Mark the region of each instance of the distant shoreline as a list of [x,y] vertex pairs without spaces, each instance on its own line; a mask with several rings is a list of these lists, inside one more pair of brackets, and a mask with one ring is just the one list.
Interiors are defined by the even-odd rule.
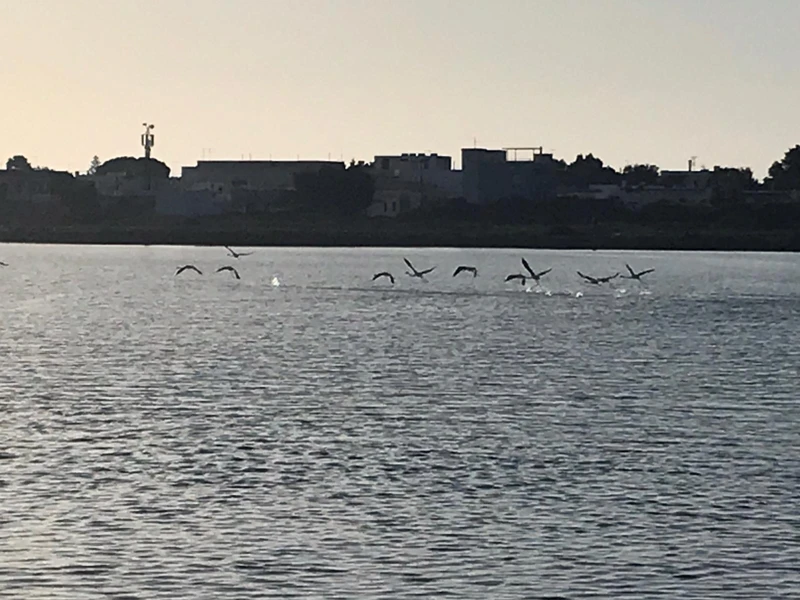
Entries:
[[386,247],[572,249],[577,250],[644,250],[800,252],[800,231],[788,230],[758,232],[689,230],[676,225],[666,230],[644,229],[622,232],[590,227],[556,234],[536,227],[487,226],[473,225],[448,228],[416,223],[381,225],[373,227],[333,225],[322,227],[311,223],[306,225],[279,226],[245,225],[215,227],[188,225],[169,226],[165,225],[102,225],[39,227],[0,227],[0,243],[119,245],[230,246],[249,247]]

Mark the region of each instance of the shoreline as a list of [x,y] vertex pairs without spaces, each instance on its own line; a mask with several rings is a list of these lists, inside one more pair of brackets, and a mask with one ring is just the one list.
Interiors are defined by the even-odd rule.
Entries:
[[573,250],[727,251],[736,252],[800,252],[800,231],[788,230],[754,232],[679,230],[677,225],[668,231],[645,228],[624,232],[602,228],[588,228],[556,233],[539,227],[455,226],[434,229],[431,225],[413,224],[350,228],[337,223],[322,228],[311,223],[305,226],[235,226],[231,227],[143,225],[26,227],[0,228],[0,243],[121,245],[280,247],[352,247],[507,248]]

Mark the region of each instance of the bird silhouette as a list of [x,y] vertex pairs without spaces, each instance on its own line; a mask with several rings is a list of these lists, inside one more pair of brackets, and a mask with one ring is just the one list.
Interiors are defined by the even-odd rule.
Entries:
[[530,274],[530,278],[534,280],[538,284],[541,277],[545,275],[552,270],[552,267],[538,273],[534,272],[524,257],[521,260],[521,261],[526,271]]
[[200,275],[204,274],[198,268],[193,265],[189,264],[179,267],[176,271],[175,276],[176,276],[187,270],[192,270],[196,272]]
[[388,272],[384,271],[376,274],[372,277],[372,281],[374,281],[382,277],[387,277],[391,282],[393,285],[395,282],[395,280],[392,274]]
[[230,271],[234,275],[237,280],[241,279],[239,274],[238,272],[234,267],[230,266],[224,266],[219,268],[215,271],[218,273],[222,271]]
[[631,275],[624,275],[621,277],[625,278],[640,281],[642,276],[652,272],[656,269],[652,269],[654,268],[644,270],[637,273],[626,263],[625,265],[630,274]]
[[240,253],[235,251],[231,248],[228,246],[224,246],[228,251],[230,256],[234,258],[235,259],[237,259],[243,256],[247,256],[252,254],[252,252],[246,252]]
[[411,270],[411,272],[406,272],[409,276],[419,278],[425,280],[424,275],[425,275],[431,272],[436,268],[435,266],[425,270],[419,271],[415,268],[407,258],[404,258],[404,261]]
[[468,272],[472,273],[473,277],[477,277],[477,268],[473,266],[462,266],[457,267],[453,273],[453,277],[457,276],[462,272]]
[[614,275],[605,277],[595,277],[584,274],[577,270],[577,274],[585,280],[594,285],[599,285],[605,283],[607,283],[616,278],[621,274],[615,273]]
[[505,280],[507,282],[515,280],[520,280],[521,285],[525,285],[527,279],[526,275],[522,274],[511,274],[506,277]]

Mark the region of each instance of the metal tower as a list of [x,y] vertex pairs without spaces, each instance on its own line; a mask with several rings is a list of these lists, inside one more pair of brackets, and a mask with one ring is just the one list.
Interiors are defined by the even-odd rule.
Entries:
[[143,125],[145,128],[145,133],[141,137],[141,143],[144,148],[145,152],[145,158],[151,158],[151,150],[154,146],[155,142],[154,139],[154,135],[151,131],[155,128],[153,124],[149,124],[145,122]]

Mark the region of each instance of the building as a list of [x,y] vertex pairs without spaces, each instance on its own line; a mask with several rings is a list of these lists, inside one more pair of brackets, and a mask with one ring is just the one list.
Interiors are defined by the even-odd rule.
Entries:
[[295,176],[302,173],[319,173],[324,167],[344,169],[343,162],[327,161],[199,161],[195,167],[182,167],[181,179],[185,189],[214,189],[221,192],[230,192],[243,189],[254,191],[279,190],[295,190]]
[[63,212],[65,201],[75,186],[75,180],[71,173],[44,169],[10,169],[0,171],[0,213],[6,216],[20,217],[45,214],[53,214]]
[[688,170],[663,170],[659,172],[658,185],[640,186],[623,190],[620,196],[621,203],[628,208],[636,210],[658,202],[686,206],[700,206],[710,204],[714,195],[713,184],[713,172],[706,169],[693,170],[693,161],[690,161]]
[[179,179],[172,179],[170,184],[160,189],[155,198],[155,213],[162,216],[192,218],[221,215],[230,210],[230,200],[223,195],[212,190],[187,190],[183,188]]
[[318,174],[322,169],[329,168],[345,170],[343,162],[327,161],[270,161],[199,161],[195,167],[183,167],[181,179],[183,189],[192,192],[204,191],[213,192],[217,200],[228,204],[231,211],[238,212],[261,212],[287,199],[296,189],[296,176],[303,174]]
[[[543,153],[540,148],[510,148],[498,150],[479,148],[462,149],[463,194],[468,203],[480,205],[490,204],[501,200],[516,199],[533,200],[554,197],[558,180],[556,164],[551,154]],[[534,151],[530,159],[516,160],[516,153],[520,150]],[[514,152],[510,161],[509,152]]]
[[449,199],[463,197],[462,171],[452,169],[452,157],[435,154],[413,153],[405,153],[398,155],[376,155],[370,169],[375,185],[374,201],[367,211],[368,216],[379,216],[394,217],[400,214],[434,206]]
[[665,187],[674,189],[697,190],[704,190],[711,186],[713,173],[705,168],[699,171],[691,170],[679,171],[661,170],[659,177],[659,184]]

